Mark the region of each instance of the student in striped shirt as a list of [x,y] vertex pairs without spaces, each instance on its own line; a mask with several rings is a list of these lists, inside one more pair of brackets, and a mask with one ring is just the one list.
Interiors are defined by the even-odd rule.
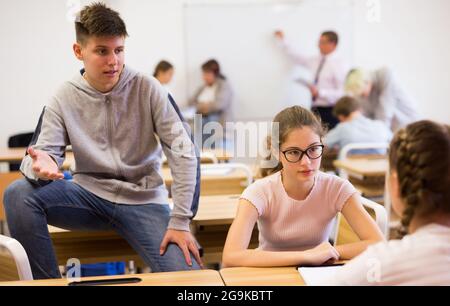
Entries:
[[[382,234],[374,221],[362,206],[359,195],[353,186],[346,180],[319,171],[323,151],[322,138],[324,134],[321,123],[310,111],[298,106],[293,106],[282,111],[274,119],[274,126],[271,137],[271,150],[278,164],[274,169],[264,169],[263,174],[268,175],[249,186],[240,197],[237,215],[229,231],[223,253],[223,266],[250,266],[254,267],[275,266],[316,265],[340,259],[350,259],[362,252],[369,245],[384,239]],[[337,212],[342,212],[352,228],[360,238],[360,242],[333,247],[328,241]],[[259,232],[259,247],[255,250],[248,249],[252,231],[257,221]]]

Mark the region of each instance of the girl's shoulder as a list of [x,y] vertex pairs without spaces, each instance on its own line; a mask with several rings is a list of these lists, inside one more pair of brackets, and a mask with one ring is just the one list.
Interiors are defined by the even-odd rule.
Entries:
[[321,185],[331,186],[338,187],[342,186],[351,185],[349,181],[344,179],[334,174],[327,173],[320,171],[317,173],[317,182]]
[[277,172],[272,174],[268,176],[258,179],[250,185],[247,187],[250,187],[258,189],[265,189],[263,190],[271,189],[279,187],[279,184],[281,184],[281,180],[280,178],[281,172],[279,171]]

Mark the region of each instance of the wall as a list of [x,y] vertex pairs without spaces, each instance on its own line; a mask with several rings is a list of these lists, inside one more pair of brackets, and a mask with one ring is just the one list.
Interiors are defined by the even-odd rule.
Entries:
[[[82,65],[74,58],[71,48],[74,35],[73,24],[67,21],[68,1],[58,0],[16,0],[12,1],[0,0],[0,33],[3,40],[0,50],[0,65],[3,69],[0,79],[0,147],[6,147],[7,137],[12,134],[34,129],[41,110],[60,83],[72,77]],[[366,5],[378,1],[354,0],[354,63],[368,67],[389,66],[394,69],[404,85],[417,99],[419,108],[425,117],[450,123],[450,92],[448,88],[450,65],[450,40],[446,31],[450,26],[450,21],[445,14],[450,11],[450,0],[380,0],[381,23],[369,23],[367,17],[368,10],[372,7]],[[176,78],[172,86],[172,91],[181,106],[185,103],[189,89],[186,81],[187,71],[185,51],[186,39],[183,13],[186,3],[212,2],[207,1],[168,0],[111,0],[106,2],[120,11],[127,24],[130,35],[127,44],[127,64],[141,71],[150,74],[155,63],[164,57],[176,65]],[[238,2],[230,0],[216,0],[217,3]],[[82,6],[91,1],[81,1]],[[258,1],[246,0],[252,4]]]

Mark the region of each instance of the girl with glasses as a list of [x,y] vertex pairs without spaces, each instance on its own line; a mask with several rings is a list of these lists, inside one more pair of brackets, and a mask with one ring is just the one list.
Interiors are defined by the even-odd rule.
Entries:
[[[355,188],[347,181],[336,176],[324,173],[319,170],[323,149],[322,140],[324,133],[321,122],[309,111],[297,105],[284,110],[275,117],[271,138],[271,150],[278,163],[274,168],[262,169],[263,178],[250,185],[240,197],[237,215],[229,231],[223,253],[223,267],[240,266],[261,267],[312,265],[319,265],[341,259],[350,259],[362,252],[371,244],[383,240],[383,236],[376,224],[360,203],[360,198]],[[342,213],[360,239],[359,242],[333,247],[328,241],[333,225],[335,216],[338,212]],[[258,223],[259,237],[259,247],[254,250],[248,249],[254,224]]]

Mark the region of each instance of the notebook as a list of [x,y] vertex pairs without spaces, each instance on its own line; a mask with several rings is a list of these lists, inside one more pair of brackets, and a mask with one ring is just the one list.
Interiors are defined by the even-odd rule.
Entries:
[[309,267],[298,267],[298,271],[308,287],[309,286],[327,285],[326,280],[332,279],[336,272],[342,269],[343,265],[333,265],[329,266]]

